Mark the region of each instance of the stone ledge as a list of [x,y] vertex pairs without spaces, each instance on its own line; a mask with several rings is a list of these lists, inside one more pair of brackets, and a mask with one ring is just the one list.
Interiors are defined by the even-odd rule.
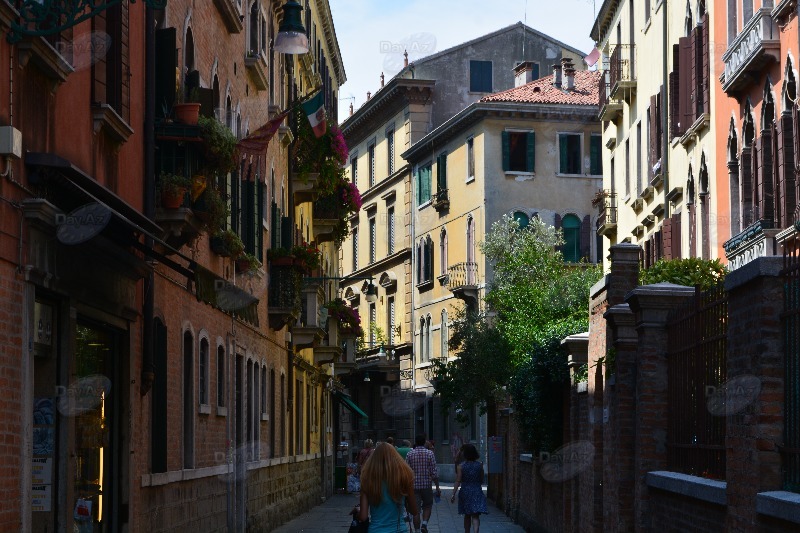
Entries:
[[726,496],[727,482],[719,481],[684,474],[665,471],[647,472],[646,482],[649,487],[679,494],[696,499],[719,505],[726,505]]
[[758,513],[794,523],[800,524],[800,494],[783,491],[760,492],[756,496],[756,509]]
[[783,257],[779,256],[766,256],[757,258],[726,274],[725,281],[725,290],[730,291],[746,284],[758,277],[778,277],[783,267]]
[[603,291],[607,289],[609,279],[609,275],[607,273],[597,282],[590,288],[590,298],[594,299]]

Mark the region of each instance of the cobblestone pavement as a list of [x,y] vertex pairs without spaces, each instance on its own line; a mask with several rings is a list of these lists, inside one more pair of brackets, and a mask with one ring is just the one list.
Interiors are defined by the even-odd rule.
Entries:
[[[347,532],[350,526],[351,518],[348,514],[359,499],[356,494],[336,494],[320,505],[276,529],[274,533],[314,533]],[[442,492],[442,498],[440,503],[435,503],[429,524],[429,533],[463,533],[463,516],[458,515],[456,503],[451,504],[449,500],[452,493],[452,485],[441,484]],[[480,533],[524,533],[524,529],[513,523],[510,518],[496,508],[489,501],[488,506],[490,513],[481,517]]]

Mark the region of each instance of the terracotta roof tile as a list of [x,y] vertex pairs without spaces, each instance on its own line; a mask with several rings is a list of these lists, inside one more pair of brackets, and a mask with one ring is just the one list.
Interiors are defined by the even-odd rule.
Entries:
[[575,71],[575,89],[567,92],[563,83],[561,88],[553,87],[553,75],[547,76],[518,87],[489,95],[482,98],[480,102],[507,102],[572,105],[592,105],[597,106],[599,102],[599,79],[602,74],[598,71]]

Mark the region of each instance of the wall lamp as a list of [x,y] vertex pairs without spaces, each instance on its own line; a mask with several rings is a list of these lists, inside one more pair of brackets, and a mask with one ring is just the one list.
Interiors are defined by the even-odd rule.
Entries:
[[274,45],[274,48],[277,52],[285,54],[306,54],[309,50],[309,45],[305,27],[302,25],[301,16],[302,6],[297,2],[293,0],[288,0],[283,7],[283,16]]

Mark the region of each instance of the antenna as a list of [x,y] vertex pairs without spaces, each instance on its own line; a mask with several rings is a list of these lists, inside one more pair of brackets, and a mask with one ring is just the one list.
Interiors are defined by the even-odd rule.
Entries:
[[524,9],[524,24],[523,28],[522,51],[522,59],[524,62],[525,58],[525,34],[527,26],[527,0],[525,0]]

